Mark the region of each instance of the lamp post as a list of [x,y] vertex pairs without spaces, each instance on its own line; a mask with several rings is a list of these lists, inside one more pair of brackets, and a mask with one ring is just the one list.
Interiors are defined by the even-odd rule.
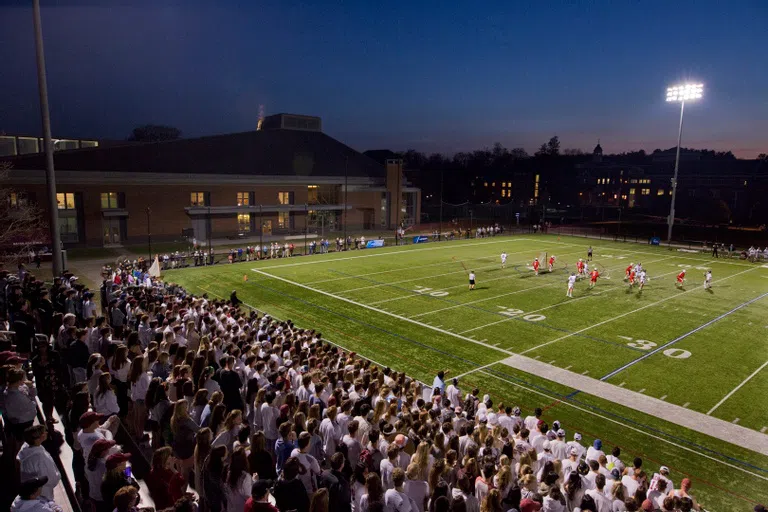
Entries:
[[444,174],[442,169],[440,175],[440,197],[439,218],[439,222],[438,241],[440,241],[442,236],[443,209],[443,180]]
[[46,168],[46,187],[49,213],[49,225],[51,241],[52,263],[53,276],[57,277],[61,275],[63,268],[62,250],[58,214],[58,209],[54,163],[53,153],[54,149],[54,143],[51,136],[51,124],[48,98],[46,73],[39,0],[33,0],[33,20],[35,37],[36,61],[38,80],[38,87],[44,144]]
[[150,206],[146,207],[147,223],[147,231],[148,245],[149,261],[152,261],[151,238],[151,211]]
[[672,193],[668,223],[668,232],[667,241],[671,244],[672,233],[675,215],[675,205],[681,141],[683,122],[683,118],[685,102],[702,98],[703,94],[703,84],[696,84],[689,83],[667,88],[666,102],[679,102],[681,106],[680,114],[678,138],[676,152],[674,172],[671,182],[671,187]]

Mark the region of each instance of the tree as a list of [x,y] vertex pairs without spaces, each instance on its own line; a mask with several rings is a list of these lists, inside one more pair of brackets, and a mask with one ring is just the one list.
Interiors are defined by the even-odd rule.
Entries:
[[570,156],[580,156],[585,154],[586,153],[582,150],[578,148],[568,148],[563,151],[563,155]]
[[41,210],[34,203],[30,203],[22,193],[6,185],[11,166],[8,162],[0,162],[0,218],[4,220],[0,225],[0,247],[3,257],[16,258],[26,254],[32,245],[42,242],[48,243],[46,236],[47,230],[44,223]]
[[758,155],[757,159],[760,160],[764,161],[768,161],[768,154],[764,153],[762,153]]
[[541,145],[539,149],[536,153],[536,156],[558,156],[560,153],[560,142],[558,136],[552,136],[548,142]]
[[162,141],[175,140],[180,138],[182,132],[178,129],[174,127],[162,125],[156,125],[148,124],[134,128],[127,140],[139,142],[158,142]]

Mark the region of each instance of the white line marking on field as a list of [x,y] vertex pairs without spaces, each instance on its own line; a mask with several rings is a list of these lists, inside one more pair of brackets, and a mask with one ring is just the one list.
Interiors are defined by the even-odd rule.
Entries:
[[307,290],[326,296],[372,311],[376,312],[413,324],[450,336],[472,343],[479,345],[510,355],[516,355],[514,352],[487,344],[462,335],[432,326],[426,324],[394,313],[388,312],[378,308],[343,297],[290,280],[279,276],[273,275],[258,269],[250,269],[254,272],[264,276],[270,278]]
[[[574,303],[582,300],[613,291],[625,290],[625,287],[616,287],[611,289],[602,291],[598,293],[582,296],[577,298],[573,298],[535,310],[525,312],[526,315],[534,314],[536,313],[565,305]],[[460,334],[464,334],[509,321],[519,317],[521,315],[516,315],[505,318],[463,331]],[[677,273],[678,269],[661,275],[656,278]],[[661,260],[668,259],[673,257],[668,257]],[[617,267],[608,267],[611,268],[619,268]],[[562,283],[554,283],[558,285]],[[654,264],[654,261],[649,262]]]
[[540,359],[540,357],[542,356],[538,355],[533,359],[538,359],[536,360]]
[[[260,269],[251,269],[254,270],[264,270],[277,269],[315,264],[330,263],[338,261],[343,261],[366,258],[385,256],[391,256],[410,253],[416,253],[475,246],[523,241],[537,241],[537,240],[528,238],[517,238],[509,236],[503,239],[483,242],[472,242],[461,244],[455,244],[451,243],[437,247],[426,247],[422,249],[404,249],[411,246],[397,246],[388,251],[376,248],[375,253],[348,257],[344,258],[319,258],[315,260],[289,264],[267,266]],[[551,244],[556,244],[554,242],[538,240],[541,245]],[[573,244],[562,244],[565,245],[575,245]]]
[[668,395],[664,394],[666,395],[663,395],[661,398],[660,396],[660,400],[665,400]]
[[548,364],[553,365],[551,364],[555,363],[556,360],[552,360],[551,362],[550,360]]
[[567,370],[570,369],[572,366],[573,365],[569,365],[563,369]]
[[683,408],[687,408],[690,404],[690,402],[687,402],[682,405]]
[[589,370],[584,370],[586,371],[582,372],[582,375],[587,375],[589,372]]
[[[573,336],[606,324],[627,316],[676,298],[678,298],[684,295],[702,289],[697,287],[681,293],[673,295],[622,314],[573,332],[563,336],[531,348],[524,351],[520,352],[521,355],[568,338]],[[754,270],[758,267],[753,267],[746,270],[738,272],[729,276],[722,278],[718,282],[726,280]],[[651,354],[647,354],[643,357],[650,355]]]
[[493,346],[497,347],[501,344],[500,343],[497,343],[493,344]]
[[768,426],[765,426],[761,428],[760,432],[763,433],[764,433],[768,430]]
[[454,378],[458,379],[465,376],[473,373],[476,372],[484,370],[487,368],[495,365],[501,363],[501,361],[494,361],[494,362],[481,366],[469,371],[459,375],[455,377]]
[[740,420],[740,418],[736,417],[738,418],[736,418],[731,422],[734,424],[738,424],[738,423]]
[[625,386],[626,383],[625,382],[621,382],[619,385],[619,387],[621,387]]
[[[424,316],[464,306],[496,299],[519,293],[542,288],[563,285],[559,282],[554,283],[550,283],[514,291],[506,293],[493,297],[486,298],[459,304],[422,313],[416,316]],[[543,309],[546,309],[559,306],[566,303],[576,302],[581,299],[596,296],[610,290],[607,290],[580,297],[576,299],[556,304]],[[653,260],[648,263],[654,263],[676,257],[674,256],[669,256],[658,260]],[[618,265],[607,268],[611,269],[619,268],[624,265]],[[501,321],[497,321],[486,325],[487,326],[493,325],[497,323],[501,323]],[[535,312],[528,312],[529,315]],[[565,253],[569,255],[574,253]],[[503,309],[503,306],[497,306]],[[661,274],[665,275],[669,274]]]
[[643,388],[639,390],[638,393],[644,393],[646,389],[647,388]]
[[619,425],[629,430],[637,432],[647,436],[659,442],[662,442],[716,462],[723,465],[740,471],[763,480],[768,481],[768,476],[761,475],[750,471],[744,468],[716,458],[704,453],[699,449],[694,449],[678,444],[663,437],[659,437],[653,434],[624,423],[607,416],[604,416],[590,409],[583,408],[568,401],[564,401],[553,396],[535,389],[524,386],[511,380],[500,377],[492,373],[484,372],[484,374],[535,394],[543,396],[550,400],[557,401],[564,405],[594,416],[600,418],[605,421]]
[[764,368],[768,365],[768,360],[757,369],[744,380],[724,397],[714,406],[707,412],[707,415],[711,415],[714,411],[750,380],[755,376]]

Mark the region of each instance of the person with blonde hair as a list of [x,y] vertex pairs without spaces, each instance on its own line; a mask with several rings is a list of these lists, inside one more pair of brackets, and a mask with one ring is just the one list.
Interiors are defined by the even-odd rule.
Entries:
[[184,476],[179,472],[180,466],[172,454],[171,448],[166,446],[159,449],[153,453],[151,469],[146,481],[149,492],[158,510],[161,510],[173,506],[174,503],[183,496],[186,490],[187,482]]
[[409,462],[418,466],[419,474],[419,480],[427,480],[430,470],[434,463],[434,457],[430,452],[430,444],[423,440],[417,447],[416,451]]
[[481,512],[504,512],[501,501],[501,495],[498,489],[491,489],[484,499],[482,501],[480,508]]
[[172,442],[171,446],[175,457],[179,459],[180,470],[186,481],[188,481],[194,465],[195,436],[199,429],[199,427],[189,415],[188,410],[188,402],[184,399],[180,399],[175,402],[170,422],[172,437]]
[[211,430],[206,427],[199,429],[195,437],[195,445],[193,459],[193,472],[194,470],[193,486],[200,497],[200,502],[205,504],[204,497],[203,472],[205,461],[211,451],[213,438]]
[[329,512],[329,494],[328,489],[322,488],[317,491],[312,497],[310,505],[309,512]]
[[242,411],[238,409],[235,409],[229,412],[229,413],[224,421],[224,429],[214,438],[213,446],[225,446],[227,449],[230,456],[235,442],[238,438],[238,434],[241,428],[243,420]]
[[417,463],[411,462],[406,471],[406,480],[403,489],[405,493],[416,505],[419,512],[424,512],[427,507],[430,495],[430,489],[429,485],[425,480],[421,478],[422,471]]

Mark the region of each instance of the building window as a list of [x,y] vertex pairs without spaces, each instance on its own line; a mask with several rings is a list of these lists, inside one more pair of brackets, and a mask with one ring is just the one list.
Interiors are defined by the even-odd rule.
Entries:
[[642,189],[641,190],[641,194],[644,195],[650,195],[650,189],[648,188],[644,188]]
[[294,204],[294,193],[292,192],[278,192],[278,198],[279,204],[286,205],[290,205]]
[[9,207],[14,208],[18,206],[18,197],[17,193],[13,192],[10,192],[8,196],[8,201]]
[[54,151],[78,149],[80,143],[76,140],[59,139],[59,140],[54,141],[53,145]]
[[59,210],[75,210],[75,198],[74,193],[57,193],[57,204]]
[[665,190],[663,189],[658,189],[657,194],[657,196],[663,196],[665,192]]
[[14,156],[17,154],[16,143],[16,139],[12,136],[8,136],[0,135],[0,156]]
[[484,187],[488,187],[488,182],[484,182]]
[[98,141],[88,141],[84,140],[80,142],[80,147],[83,148],[91,148],[98,147]]
[[311,205],[318,204],[318,185],[308,185],[307,204]]
[[195,206],[206,206],[205,192],[192,192],[190,196],[190,205],[194,207]]
[[534,198],[538,200],[539,194],[539,189],[540,175],[536,173],[535,177],[534,192]]
[[237,206],[248,206],[250,203],[250,193],[248,192],[237,192]]
[[251,213],[241,213],[237,215],[238,233],[249,233],[251,230]]
[[114,192],[107,192],[105,193],[101,193],[101,206],[102,210],[113,209],[119,208],[118,201],[118,193]]
[[506,190],[504,189],[503,188],[501,192],[501,196],[502,198],[506,197]]
[[290,216],[290,212],[278,212],[278,228],[284,229],[288,229],[291,227],[290,224],[291,217]]
[[62,241],[67,242],[75,242],[79,241],[78,230],[78,226],[77,217],[67,216],[69,217],[59,217],[60,234]]

